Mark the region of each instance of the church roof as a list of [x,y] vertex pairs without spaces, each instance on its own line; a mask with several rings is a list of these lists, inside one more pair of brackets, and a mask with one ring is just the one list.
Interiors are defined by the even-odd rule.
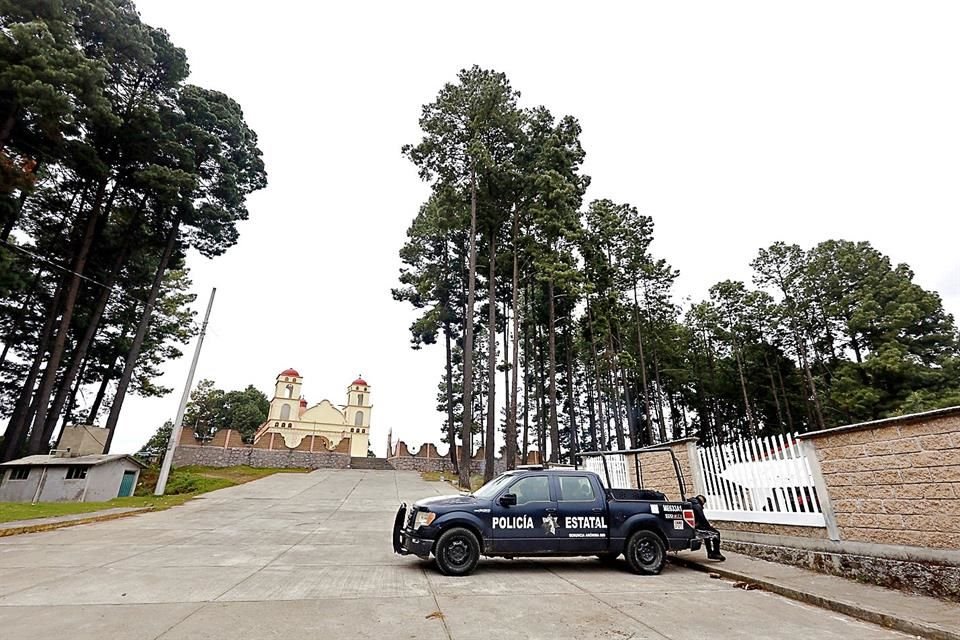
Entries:
[[286,376],[301,377],[298,371],[292,368],[288,368],[279,374],[279,376]]
[[368,384],[362,377],[358,377],[355,381],[351,382],[352,386],[369,386]]

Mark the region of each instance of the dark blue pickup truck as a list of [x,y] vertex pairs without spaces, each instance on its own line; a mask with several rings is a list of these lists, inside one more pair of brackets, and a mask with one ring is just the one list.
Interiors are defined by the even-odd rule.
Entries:
[[412,554],[427,560],[432,553],[441,572],[454,576],[467,575],[475,569],[481,557],[594,556],[611,562],[622,554],[635,573],[658,574],[665,563],[667,550],[698,550],[702,541],[695,535],[694,515],[689,502],[670,502],[659,492],[646,489],[607,489],[595,472],[574,468],[528,467],[504,473],[471,494],[434,497],[418,501],[409,508],[402,504],[394,522],[393,543],[395,553]]

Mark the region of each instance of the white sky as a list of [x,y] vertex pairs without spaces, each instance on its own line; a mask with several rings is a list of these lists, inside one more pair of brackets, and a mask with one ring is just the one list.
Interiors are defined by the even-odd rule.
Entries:
[[[951,313],[960,314],[960,259],[957,252],[960,161],[959,4],[952,2],[690,2],[680,3],[486,2],[481,5],[447,2],[238,2],[234,0],[137,0],[145,22],[167,29],[188,54],[194,83],[224,91],[239,101],[261,141],[271,186],[251,198],[238,245],[214,262],[195,256],[190,260],[201,312],[211,285],[219,288],[197,378],[210,377],[226,390],[254,384],[269,394],[276,374],[291,365],[305,375],[304,394],[312,403],[326,398],[343,403],[346,385],[361,371],[373,388],[373,449],[382,456],[388,427],[410,443],[439,439],[436,387],[442,373],[442,345],[416,353],[407,346],[411,309],[392,300],[405,231],[428,191],[399,151],[402,144],[419,140],[419,111],[459,69],[475,63],[506,72],[526,105],[545,104],[555,113],[579,117],[592,185],[587,199],[606,197],[634,204],[656,221],[655,251],[681,271],[676,294],[700,299],[718,279],[750,277],[748,264],[759,248],[780,239],[807,247],[830,237],[865,241],[916,270],[918,283],[941,292]],[[169,364],[163,382],[177,391],[162,399],[127,398],[115,450],[134,451],[165,420],[174,416],[193,345],[183,359]]]

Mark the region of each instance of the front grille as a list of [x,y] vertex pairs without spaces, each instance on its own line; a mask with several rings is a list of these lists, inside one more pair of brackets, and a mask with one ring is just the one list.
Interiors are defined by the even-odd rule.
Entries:
[[411,507],[409,512],[407,518],[406,528],[411,529],[413,528],[417,512],[417,510],[415,507]]

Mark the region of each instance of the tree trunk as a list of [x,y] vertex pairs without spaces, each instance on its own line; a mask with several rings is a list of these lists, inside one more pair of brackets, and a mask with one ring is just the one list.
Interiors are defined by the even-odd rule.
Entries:
[[649,440],[652,445],[656,440],[654,426],[650,410],[650,398],[646,367],[639,312],[638,295],[636,282],[634,282],[633,292],[634,296],[634,303],[635,321],[637,329],[638,353],[640,361],[641,377],[643,387],[644,407],[644,411]]
[[608,450],[608,444],[609,440],[605,431],[606,422],[603,410],[603,392],[598,361],[598,352],[596,340],[596,331],[594,326],[591,306],[588,298],[587,303],[587,309],[589,329],[591,338],[591,353],[594,372],[594,379],[597,391],[597,415],[600,426],[600,450]]
[[484,450],[485,456],[484,483],[491,481],[494,477],[496,420],[495,400],[497,351],[496,328],[496,234],[495,230],[491,229],[488,236],[489,258],[488,283],[488,390],[487,399],[486,446]]
[[507,413],[506,444],[506,469],[515,469],[517,454],[517,416],[519,365],[519,318],[520,314],[518,294],[519,280],[518,252],[516,243],[517,225],[515,220],[514,230],[512,297],[512,357],[511,366],[513,373],[511,381],[509,408]]
[[550,462],[559,462],[560,451],[559,430],[557,411],[556,366],[555,314],[554,293],[554,283],[552,277],[548,282],[548,306],[549,334],[548,338],[549,344],[549,389],[551,449]]
[[749,399],[740,348],[736,338],[734,338],[733,347],[735,358],[737,365],[740,383],[747,421],[749,428],[749,435],[754,438],[757,434],[757,429]]
[[171,257],[177,242],[179,231],[180,219],[179,214],[174,220],[168,233],[165,248],[157,268],[152,286],[142,314],[117,387],[106,425],[108,431],[105,444],[104,453],[109,453],[115,433],[121,409],[134,372],[135,365],[147,333],[155,304]]
[[612,335],[608,332],[607,339],[607,345],[611,355],[610,360],[610,366],[608,374],[608,382],[610,386],[610,393],[613,406],[614,425],[617,441],[617,445],[620,450],[626,449],[624,428],[623,430],[623,416],[620,410],[620,395],[617,391],[617,379],[619,371],[619,367],[612,340]]
[[568,397],[570,452],[568,462],[575,463],[579,447],[577,435],[576,418],[575,399],[573,385],[573,371],[572,350],[569,337],[569,327],[565,333],[564,347],[566,352],[567,378],[567,393]]
[[592,386],[588,382],[587,386],[587,400],[589,427],[592,443],[593,450],[600,450],[601,446],[599,441],[597,429],[594,401]]
[[772,368],[770,363],[768,354],[764,344],[761,345],[764,350],[764,362],[767,370],[770,383],[770,388],[775,404],[777,414],[779,430],[782,433],[784,429],[784,419],[781,405]]
[[27,435],[27,428],[32,414],[30,410],[37,380],[43,360],[52,335],[57,316],[56,311],[59,307],[64,291],[64,282],[60,280],[50,304],[51,311],[47,316],[37,344],[37,350],[28,373],[16,402],[4,436],[3,446],[0,450],[0,462],[5,462],[18,457]]
[[[528,464],[529,442],[529,398],[531,359],[529,330],[532,313],[527,313],[524,325],[524,406],[523,423],[522,446],[522,464]],[[529,285],[525,289],[525,308],[531,299],[529,291]]]
[[547,454],[546,439],[546,428],[548,428],[549,419],[545,417],[548,413],[543,385],[546,376],[544,362],[541,327],[537,323],[536,328],[537,336],[536,345],[538,365],[537,386],[536,391],[537,399],[537,437],[538,447],[542,462],[546,462],[548,458]]
[[787,425],[790,433],[794,433],[794,425],[789,397],[786,390],[781,368],[778,363],[777,370],[777,376],[778,378],[782,396],[784,400],[784,407],[787,421]]
[[71,266],[73,274],[70,278],[63,306],[63,311],[43,376],[37,391],[37,408],[28,445],[29,454],[40,454],[47,444],[43,439],[49,402],[65,348],[75,306],[81,283],[81,275],[85,269],[92,245],[106,190],[106,182],[104,179],[99,185],[82,235],[80,245]]
[[445,338],[446,374],[446,389],[448,432],[449,454],[454,474],[459,475],[459,464],[457,454],[455,425],[454,424],[453,399],[452,358],[451,330],[449,320],[445,320],[444,334]]
[[461,488],[470,490],[470,465],[472,453],[471,433],[472,435],[472,405],[474,321],[476,266],[477,201],[475,169],[471,168],[471,222],[469,244],[468,296],[465,314],[464,348],[463,410],[461,462],[459,472],[459,480]]
[[86,361],[86,354],[99,328],[102,317],[108,302],[117,277],[130,252],[129,246],[125,246],[117,256],[100,294],[84,334],[76,346],[70,367],[60,382],[56,395],[49,411],[47,420],[44,426],[44,441],[48,441],[56,427],[57,422],[63,409],[64,404],[81,367]]
[[815,421],[818,429],[821,430],[825,428],[824,420],[815,381],[812,375],[806,351],[806,343],[805,338],[801,343],[800,336],[795,337],[797,343],[798,349],[810,392],[813,405]]
[[61,427],[66,427],[69,423],[73,416],[74,411],[76,407],[76,400],[83,382],[83,378],[86,373],[87,368],[89,364],[89,353],[84,358],[78,374],[73,385],[73,387],[66,405],[66,409],[63,414],[63,419]]

